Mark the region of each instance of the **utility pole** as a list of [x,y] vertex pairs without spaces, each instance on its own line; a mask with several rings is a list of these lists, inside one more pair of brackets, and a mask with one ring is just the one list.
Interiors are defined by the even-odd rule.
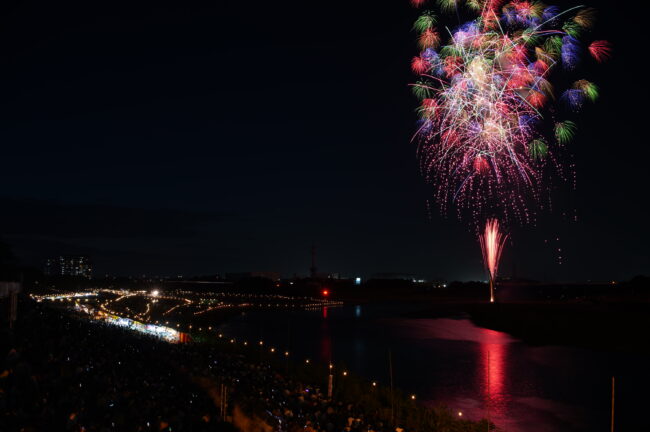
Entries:
[[612,380],[611,401],[611,419],[610,432],[614,432],[615,409],[615,378],[616,377],[612,376]]
[[394,425],[394,406],[393,387],[393,378],[392,357],[392,352],[393,351],[389,350],[389,371],[390,379],[391,401],[391,424]]
[[328,374],[329,372],[328,379],[328,399],[332,400],[333,394],[333,365],[330,359]]
[[[289,316],[287,323],[287,344],[286,346],[288,350],[292,350],[291,339],[291,319]],[[288,378],[289,372],[289,351],[285,351],[285,356],[286,374]]]

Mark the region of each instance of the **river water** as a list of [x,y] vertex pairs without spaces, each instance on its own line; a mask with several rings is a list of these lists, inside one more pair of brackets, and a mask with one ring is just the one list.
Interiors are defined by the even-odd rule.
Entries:
[[[578,431],[603,432],[610,431],[611,396],[611,377],[616,376],[615,431],[650,431],[650,359],[648,355],[614,353],[569,347],[547,346],[530,346],[504,333],[478,327],[465,317],[422,319],[404,318],[404,314],[422,308],[412,304],[369,304],[309,311],[252,311],[234,319],[222,327],[224,334],[251,341],[264,340],[266,346],[276,347],[279,352],[289,350],[293,361],[311,360],[324,364],[332,362],[338,371],[345,369],[384,384],[389,384],[389,351],[391,359],[395,386],[427,403],[442,403],[464,418],[475,419],[489,417],[501,430],[516,432]],[[647,335],[646,329],[635,329],[640,335]]]

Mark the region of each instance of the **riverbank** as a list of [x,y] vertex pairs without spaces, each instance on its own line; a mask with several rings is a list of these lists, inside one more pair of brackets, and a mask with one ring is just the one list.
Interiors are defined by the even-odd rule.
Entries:
[[[496,426],[484,419],[474,421],[459,417],[457,413],[438,403],[422,403],[413,395],[358,375],[340,365],[324,364],[313,360],[297,358],[291,353],[260,342],[239,340],[218,332],[212,333],[193,333],[193,339],[202,346],[217,348],[220,353],[240,357],[252,365],[260,365],[268,370],[267,374],[274,375],[276,382],[274,386],[281,393],[283,388],[291,387],[300,389],[297,393],[293,390],[294,395],[300,399],[311,399],[314,406],[319,405],[319,411],[338,413],[344,407],[354,407],[356,414],[354,421],[348,416],[339,430],[350,432],[365,430],[392,432],[398,428],[409,431],[447,430],[459,432],[497,431]],[[277,411],[271,418],[263,416],[261,412],[246,410],[248,415],[259,419],[266,418],[265,422],[277,429],[280,415]],[[243,407],[251,407],[251,399],[242,403]],[[324,428],[321,421],[319,430],[331,432],[331,428]]]
[[152,337],[87,319],[80,315],[27,302],[21,302],[19,320],[2,344],[0,391],[8,408],[0,413],[0,424],[8,430],[41,430],[48,425],[58,430],[82,431],[121,430],[227,430],[223,421],[235,424],[241,431],[332,432],[337,430],[389,432],[399,427],[407,431],[446,430],[473,432],[489,430],[487,421],[476,422],[455,418],[449,410],[441,407],[430,408],[398,392],[339,370],[333,370],[337,378],[333,393],[329,397],[327,366],[288,361],[289,357],[267,346],[238,343],[201,332],[195,336],[196,343],[171,344]]

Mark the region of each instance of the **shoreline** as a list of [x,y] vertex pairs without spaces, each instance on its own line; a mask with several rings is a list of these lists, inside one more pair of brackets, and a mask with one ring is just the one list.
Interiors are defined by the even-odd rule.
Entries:
[[645,329],[650,327],[650,304],[644,303],[614,302],[593,303],[579,302],[511,302],[503,303],[465,302],[434,302],[423,306],[423,310],[402,314],[407,318],[453,318],[463,314],[479,327],[506,333],[526,343],[533,345],[558,345],[637,354],[650,354],[650,340],[640,340],[632,329]]
[[[220,397],[215,395],[221,384],[228,386],[231,397],[227,399],[228,411],[226,418],[233,425],[246,426],[245,432],[249,430],[288,430],[274,428],[272,423],[285,416],[266,404],[273,395],[273,391],[264,397],[248,390],[256,388],[257,383],[239,382],[252,371],[259,371],[259,378],[269,379],[282,384],[276,389],[281,393],[290,391],[290,398],[304,399],[307,404],[316,404],[329,413],[330,408],[345,413],[348,406],[354,406],[357,413],[377,427],[373,430],[389,432],[398,427],[411,432],[430,430],[442,427],[460,432],[470,432],[498,429],[492,424],[488,425],[486,419],[475,421],[456,418],[448,408],[437,404],[433,405],[415,400],[398,389],[389,388],[343,370],[334,370],[336,379],[332,397],[328,397],[328,383],[327,366],[316,362],[306,364],[296,361],[288,361],[278,352],[269,351],[270,347],[253,344],[243,345],[207,332],[193,333],[194,341],[186,344],[171,344],[153,337],[103,323],[93,321],[74,311],[57,307],[41,306],[34,303],[27,308],[56,321],[76,322],[75,326],[89,335],[111,335],[135,346],[153,346],[162,351],[172,353],[179,364],[183,364],[182,358],[189,362],[181,368],[195,384],[201,388],[206,397],[213,399],[216,407]],[[129,362],[133,360],[123,357],[121,362]],[[223,367],[228,372],[225,376],[220,371]],[[31,322],[34,327],[40,326],[38,322]],[[315,431],[324,430],[322,424]],[[210,365],[209,359],[217,361]],[[274,383],[269,389],[277,388]]]

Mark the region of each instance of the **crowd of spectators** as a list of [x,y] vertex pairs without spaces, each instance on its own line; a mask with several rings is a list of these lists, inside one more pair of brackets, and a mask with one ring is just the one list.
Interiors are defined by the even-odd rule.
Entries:
[[0,430],[5,431],[195,431],[234,430],[266,431],[349,432],[394,430],[383,423],[376,412],[365,412],[358,405],[330,399],[317,387],[307,385],[278,372],[268,364],[223,350],[217,344],[171,344],[158,339],[97,321],[91,321],[62,310],[52,309],[26,301],[21,306],[20,317],[13,330],[3,329],[0,344]]
[[182,347],[172,345],[117,327],[81,319],[61,311],[25,304],[13,331],[2,336],[0,395],[1,430],[16,431],[66,430],[71,431],[188,430],[212,430],[207,425],[214,417],[214,404],[192,382],[178,352]]

